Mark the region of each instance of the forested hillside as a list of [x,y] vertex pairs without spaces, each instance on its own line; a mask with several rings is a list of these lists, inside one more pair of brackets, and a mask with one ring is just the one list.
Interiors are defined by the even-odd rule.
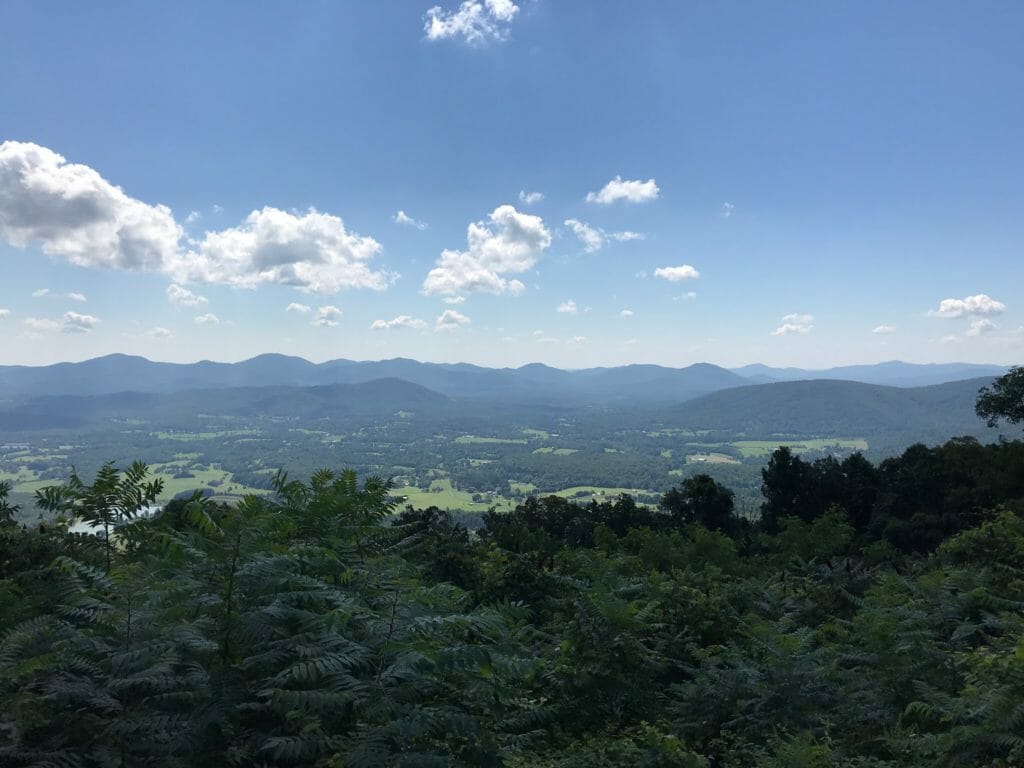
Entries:
[[[51,520],[20,527],[0,483],[0,731],[0,765],[527,766],[844,766],[1012,766],[1024,758],[1024,443],[957,439],[940,446],[917,445],[876,465],[857,454],[808,460],[778,448],[763,468],[760,519],[737,516],[732,491],[707,475],[694,475],[664,494],[657,509],[638,505],[628,496],[583,505],[558,497],[531,498],[509,513],[488,512],[474,534],[437,508],[398,510],[388,482],[323,470],[303,482],[278,474],[271,493],[226,506],[197,495],[141,516],[162,491],[140,463],[121,473],[112,465],[40,491],[35,501]],[[1022,421],[1021,373],[983,391],[976,409],[984,418]],[[69,520],[89,526],[74,534]]]

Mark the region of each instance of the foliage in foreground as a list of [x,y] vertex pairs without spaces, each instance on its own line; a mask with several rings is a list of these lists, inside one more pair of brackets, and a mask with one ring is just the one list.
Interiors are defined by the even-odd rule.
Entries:
[[[15,526],[0,483],[0,636],[0,766],[497,766],[800,767],[1013,766],[1024,761],[1024,523],[1018,485],[994,480],[968,444],[942,447],[962,471],[927,474],[939,449],[923,449],[897,467],[801,465],[778,453],[765,474],[767,515],[760,526],[734,517],[729,492],[708,478],[689,481],[665,497],[661,512],[638,506],[629,497],[581,507],[556,497],[530,500],[509,515],[490,515],[475,535],[435,508],[394,514],[388,482],[322,470],[303,483],[279,474],[271,497],[249,497],[233,508],[197,498],[130,521],[149,498],[144,466],[41,494],[43,505],[117,532],[112,535],[71,533],[61,520],[29,529]],[[932,492],[935,515],[958,509],[955,520],[900,513],[902,503],[921,505],[920,492]],[[1024,476],[1020,447],[997,454],[1010,476]],[[927,546],[901,546],[922,531]]]

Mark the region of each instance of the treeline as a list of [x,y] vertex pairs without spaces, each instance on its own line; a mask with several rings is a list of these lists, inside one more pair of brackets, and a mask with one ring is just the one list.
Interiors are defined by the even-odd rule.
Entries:
[[[388,482],[320,471],[306,483],[276,476],[273,494],[226,506],[198,497],[173,502],[151,518],[136,515],[161,492],[140,463],[121,473],[111,464],[37,495],[50,523],[20,527],[0,483],[0,738],[0,766],[486,766],[588,768],[595,766],[881,768],[1020,764],[1024,751],[1024,443],[985,445],[960,438],[935,448],[917,446],[876,466],[858,456],[807,462],[780,448],[763,470],[763,516],[756,520],[736,513],[732,491],[708,476],[689,477],[663,496],[658,509],[639,506],[628,496],[583,506],[555,497],[529,499],[511,513],[484,515],[475,534],[438,509],[395,511]],[[89,533],[70,533],[71,519],[92,525]]]

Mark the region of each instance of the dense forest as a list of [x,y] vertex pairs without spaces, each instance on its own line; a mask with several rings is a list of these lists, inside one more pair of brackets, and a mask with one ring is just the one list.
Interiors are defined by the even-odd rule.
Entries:
[[[555,496],[529,498],[509,513],[486,513],[472,531],[438,508],[399,510],[389,481],[321,469],[304,482],[278,472],[267,495],[248,495],[231,506],[196,494],[144,515],[162,490],[141,462],[121,471],[112,462],[36,493],[43,521],[19,525],[6,483],[0,483],[0,740],[0,766],[491,766],[808,767],[1012,766],[1024,763],[1024,442],[957,438],[933,447],[919,444],[876,464],[858,453],[810,460],[779,447],[762,468],[760,515],[737,515],[733,490],[705,473],[684,478],[649,508],[627,495],[583,505]],[[980,393],[976,413],[991,421],[1024,421],[1024,371],[1017,368]]]

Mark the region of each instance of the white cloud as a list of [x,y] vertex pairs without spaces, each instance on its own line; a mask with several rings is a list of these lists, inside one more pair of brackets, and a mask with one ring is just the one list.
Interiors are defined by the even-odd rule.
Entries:
[[199,325],[217,325],[220,323],[220,319],[213,313],[205,313],[194,318],[195,323]]
[[490,42],[502,42],[508,39],[510,25],[519,11],[518,6],[510,0],[486,0],[482,3],[477,0],[464,0],[455,11],[445,11],[439,6],[434,6],[427,11],[424,26],[424,31],[428,40],[436,41],[461,37],[468,44],[474,46],[483,46]]
[[623,180],[618,174],[614,179],[608,182],[600,191],[588,193],[586,197],[587,202],[607,205],[622,200],[633,203],[647,202],[658,198],[660,191],[654,179],[650,179],[645,182],[638,180]]
[[400,315],[391,320],[376,320],[370,325],[371,330],[391,330],[397,328],[406,328],[418,330],[425,328],[427,325],[426,321],[406,315]]
[[569,227],[584,245],[584,252],[591,253],[599,250],[611,239],[621,242],[645,239],[645,234],[629,231],[607,233],[602,229],[593,227],[586,223],[576,219],[568,219],[564,221],[564,225]]
[[683,265],[672,267],[660,267],[655,270],[654,275],[672,282],[678,282],[683,280],[696,279],[699,277],[699,273],[694,267],[684,264]]
[[31,296],[34,298],[39,298],[44,297],[50,294],[50,288],[41,288],[32,292]]
[[578,310],[577,306],[574,300],[570,299],[556,306],[556,312],[567,314],[576,314]]
[[4,308],[0,308],[0,319],[2,319],[6,318],[10,316],[11,312],[9,309]]
[[450,305],[461,305],[466,301],[465,297],[460,295],[450,296],[443,298],[443,302]]
[[814,316],[807,314],[789,314],[781,318],[781,325],[771,332],[771,335],[776,336],[788,335],[793,333],[804,334],[808,333],[813,327]]
[[986,318],[976,318],[971,321],[968,329],[964,334],[969,337],[976,337],[997,330],[998,326],[990,320]]
[[214,204],[212,207],[212,213],[219,215],[224,212],[224,207],[218,204]]
[[166,295],[169,302],[177,306],[184,307],[194,307],[209,303],[205,297],[196,294],[191,291],[176,284],[170,284],[166,290]]
[[597,251],[604,245],[605,239],[604,234],[598,229],[594,228],[583,222],[576,219],[566,219],[564,224],[572,229],[584,246],[584,251],[589,253]]
[[625,318],[632,317],[635,315],[634,311],[630,309],[624,309],[619,312],[621,317]]
[[518,197],[521,203],[525,205],[532,205],[544,200],[544,194],[538,191],[530,191],[520,190]]
[[335,327],[339,325],[342,314],[341,310],[335,306],[331,305],[326,305],[318,308],[311,324],[318,327]]
[[698,294],[694,291],[689,291],[672,297],[673,301],[677,301],[682,300],[686,301],[695,299]]
[[152,206],[132,198],[87,166],[65,162],[65,158],[49,149],[32,143],[7,141],[0,144],[0,238],[18,247],[37,241],[46,254],[63,257],[77,266],[149,271],[157,270],[177,253],[182,231],[168,207],[161,205]]
[[429,226],[426,222],[415,219],[411,217],[402,210],[399,210],[394,214],[392,218],[395,223],[411,226],[421,231],[427,230]]
[[383,291],[396,276],[386,272],[374,271],[367,264],[382,248],[376,240],[348,232],[341,218],[309,209],[305,214],[297,214],[270,207],[251,212],[241,226],[207,233],[194,251],[172,257],[167,269],[180,282],[219,283],[251,289],[261,284],[289,285],[305,291],[329,294],[347,288],[369,288]]
[[60,327],[60,323],[51,319],[43,318],[27,317],[22,321],[24,325],[32,331],[42,332],[55,330]]
[[79,292],[71,292],[67,294],[67,298],[74,301],[81,302],[87,302],[87,297],[83,294]]
[[187,216],[185,220],[185,224],[191,224],[201,219],[202,217],[200,211],[192,210]]
[[44,253],[61,257],[78,266],[165,273],[178,283],[217,283],[249,288],[264,284],[290,285],[303,290],[331,294],[345,288],[385,289],[398,275],[371,269],[367,263],[382,250],[375,239],[348,232],[340,218],[311,209],[304,213],[292,213],[269,207],[253,211],[240,226],[205,233],[201,241],[188,241],[189,248],[183,248],[183,230],[167,206],[151,205],[130,197],[87,166],[69,163],[53,150],[30,143],[8,141],[0,144],[0,238],[20,248],[38,242]]
[[556,344],[560,343],[559,339],[554,337],[548,336],[540,336],[536,337],[536,343],[547,344]]
[[471,322],[470,318],[455,310],[447,309],[436,319],[435,331],[452,331]]
[[158,326],[146,331],[146,335],[155,339],[168,339],[173,338],[174,334],[167,328]]
[[872,331],[873,334],[880,335],[887,335],[892,334],[896,331],[895,327],[887,325],[877,325]]
[[522,273],[533,267],[542,252],[550,246],[551,236],[540,217],[519,212],[511,205],[500,205],[489,215],[490,225],[482,221],[471,223],[467,229],[468,249],[464,251],[444,250],[433,268],[424,280],[423,289],[426,294],[458,294],[468,292],[478,292],[519,294],[525,287],[519,280],[508,280],[502,275]]
[[579,335],[571,337],[567,343],[571,345],[580,345],[586,343],[587,337]]
[[928,314],[935,317],[952,318],[957,318],[967,315],[992,315],[1001,313],[1006,309],[1005,304],[992,298],[985,294],[978,294],[961,299],[951,298],[941,300],[938,310],[932,310]]
[[732,216],[735,210],[735,206],[728,202],[724,202],[721,207],[720,211],[720,215],[724,218],[728,218]]
[[293,302],[288,304],[285,311],[288,312],[293,312],[301,314],[306,314],[312,311],[312,309],[309,305]]
[[90,315],[77,313],[72,311],[69,311],[64,314],[61,326],[61,331],[65,333],[86,333],[91,331],[101,321],[97,318]]

